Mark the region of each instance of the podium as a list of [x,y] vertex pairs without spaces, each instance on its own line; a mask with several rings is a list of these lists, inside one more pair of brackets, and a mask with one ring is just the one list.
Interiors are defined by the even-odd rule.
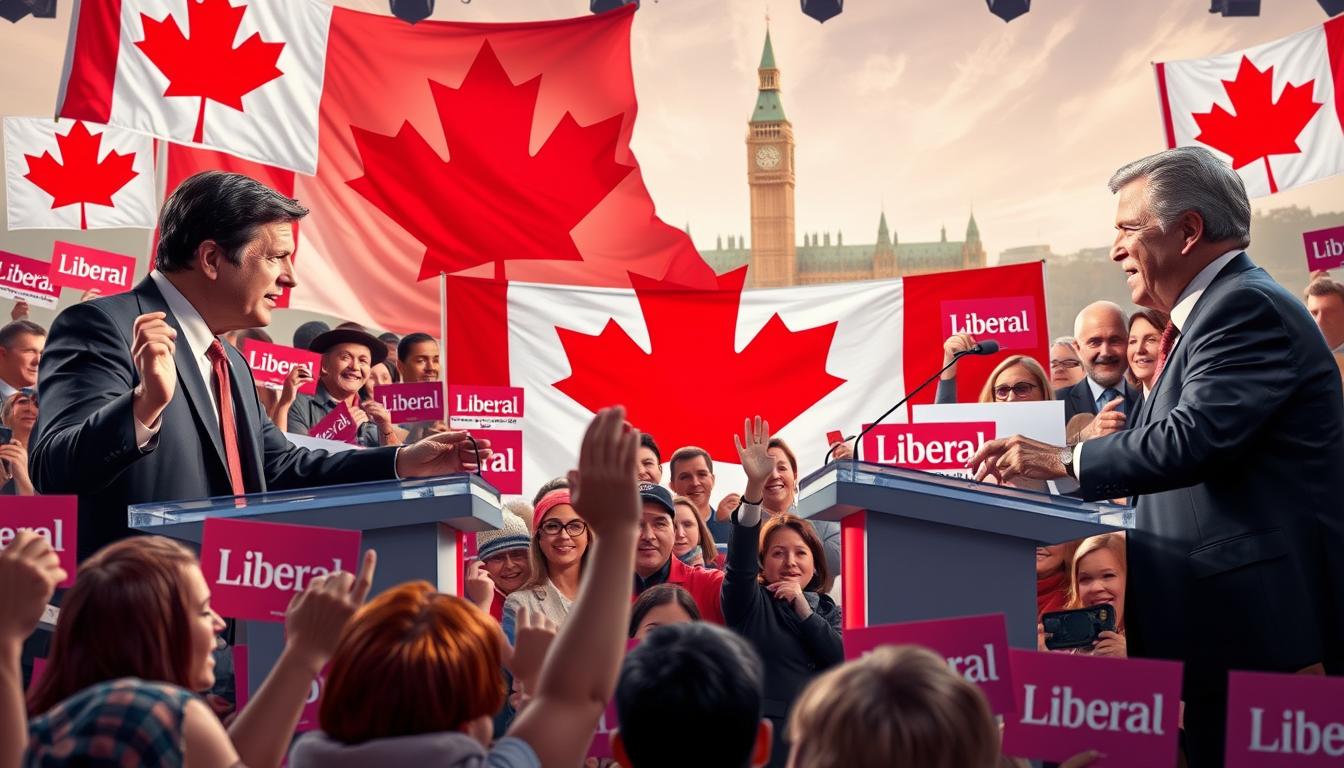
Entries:
[[[460,534],[496,529],[502,525],[500,494],[476,474],[457,474],[434,479],[394,480],[181,501],[133,505],[128,508],[128,526],[140,532],[177,539],[199,552],[204,521],[211,516],[362,531],[361,550],[377,549],[378,563],[370,595],[405,581],[428,580],[444,593],[458,594]],[[240,621],[238,643],[248,645],[248,691],[256,692],[284,646],[282,622]]]
[[799,516],[842,523],[842,584],[845,628],[1002,612],[1006,615],[1009,644],[1019,648],[1036,649],[1035,548],[1134,527],[1133,508],[1080,501],[1069,497],[979,483],[971,480],[864,462],[837,461],[803,479],[798,500]]

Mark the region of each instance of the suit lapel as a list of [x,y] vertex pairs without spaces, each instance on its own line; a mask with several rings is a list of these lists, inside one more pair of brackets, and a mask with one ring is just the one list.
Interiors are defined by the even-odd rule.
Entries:
[[212,393],[207,382],[203,381],[179,321],[169,307],[151,278],[145,278],[135,289],[142,313],[151,312],[163,312],[166,316],[166,322],[179,334],[174,356],[178,377],[178,384],[187,401],[200,430],[209,437],[221,466],[227,469],[219,426],[214,410]]

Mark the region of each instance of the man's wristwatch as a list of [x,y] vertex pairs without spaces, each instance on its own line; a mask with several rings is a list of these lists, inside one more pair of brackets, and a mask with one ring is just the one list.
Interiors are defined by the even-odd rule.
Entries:
[[1059,459],[1065,471],[1068,476],[1076,478],[1073,462],[1074,450],[1073,446],[1067,446],[1059,449],[1058,454]]

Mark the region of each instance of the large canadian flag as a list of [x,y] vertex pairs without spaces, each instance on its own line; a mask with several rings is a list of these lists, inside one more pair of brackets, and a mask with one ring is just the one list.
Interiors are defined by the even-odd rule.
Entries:
[[153,140],[147,136],[107,126],[69,120],[29,117],[5,117],[3,122],[8,229],[34,229],[153,228],[158,207],[154,198]]
[[[631,289],[463,279],[450,281],[450,305],[466,316],[496,303],[491,293],[503,293],[507,310],[506,343],[465,332],[467,324],[450,322],[448,366],[452,383],[506,383],[524,390],[522,486],[526,493],[574,466],[576,445],[594,412],[607,405],[624,404],[629,422],[656,438],[666,458],[679,447],[696,444],[713,455],[719,493],[740,490],[744,481],[732,440],[746,417],[760,415],[796,450],[802,475],[822,466],[832,430],[850,437],[940,367],[944,329],[993,330],[972,335],[999,340],[1004,349],[996,357],[965,359],[959,374],[959,398],[972,402],[990,368],[1009,355],[1024,354],[1046,362],[1048,346],[1041,263],[885,280],[744,291],[745,267],[719,276],[714,290],[686,289],[662,281],[636,278]],[[507,380],[479,381],[502,367]],[[932,387],[918,401],[932,400]],[[891,418],[904,422],[904,411]]]
[[76,3],[58,101],[59,116],[101,122],[175,141],[221,150],[247,159],[308,173],[316,171],[318,138],[316,113],[322,92],[330,6],[317,0],[85,0]]
[[1205,58],[1155,63],[1155,68],[1168,147],[1202,145],[1227,159],[1242,177],[1251,197],[1262,196],[1344,172],[1344,17],[1338,17],[1302,32],[1242,51]]

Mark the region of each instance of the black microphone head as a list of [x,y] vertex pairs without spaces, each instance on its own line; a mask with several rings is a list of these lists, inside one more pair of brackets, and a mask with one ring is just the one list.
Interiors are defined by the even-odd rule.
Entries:
[[978,343],[972,347],[971,352],[978,355],[991,355],[997,353],[1000,348],[999,343],[992,339],[986,339]]

